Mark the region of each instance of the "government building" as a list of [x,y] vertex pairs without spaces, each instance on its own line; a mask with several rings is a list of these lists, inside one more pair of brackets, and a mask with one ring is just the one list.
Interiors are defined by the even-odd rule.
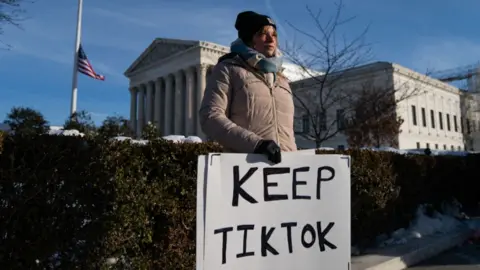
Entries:
[[[229,52],[229,48],[212,42],[156,38],[145,50],[126,70],[125,75],[129,80],[130,104],[130,123],[138,137],[147,123],[151,122],[165,135],[194,135],[206,139],[200,128],[198,113],[199,107],[206,85],[206,81],[213,67],[221,56]],[[372,82],[377,87],[394,88],[395,96],[415,90],[415,94],[398,102],[396,112],[404,121],[397,139],[399,149],[426,148],[445,150],[480,150],[478,135],[480,123],[478,100],[466,92],[448,84],[413,71],[396,64],[384,62],[378,62],[354,68],[343,73],[341,83],[342,92],[354,91],[361,85]],[[292,90],[298,93],[313,93],[316,88],[313,78],[296,65],[284,63],[285,75],[291,82]],[[304,148],[316,147],[315,141],[306,133],[311,132],[308,123],[305,119],[305,110],[296,110],[295,124],[298,146]],[[348,147],[346,138],[337,123],[338,133],[322,142],[321,147]],[[338,112],[343,108],[330,106],[324,121],[328,123],[338,122]]]

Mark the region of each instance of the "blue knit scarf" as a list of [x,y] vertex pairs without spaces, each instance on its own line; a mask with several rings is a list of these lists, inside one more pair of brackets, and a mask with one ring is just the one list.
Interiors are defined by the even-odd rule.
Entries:
[[283,59],[281,55],[278,51],[277,56],[268,58],[262,54],[255,50],[247,46],[241,39],[237,39],[232,43],[230,48],[231,52],[237,53],[251,66],[263,73],[272,73],[276,74],[279,70],[280,71],[283,63]]

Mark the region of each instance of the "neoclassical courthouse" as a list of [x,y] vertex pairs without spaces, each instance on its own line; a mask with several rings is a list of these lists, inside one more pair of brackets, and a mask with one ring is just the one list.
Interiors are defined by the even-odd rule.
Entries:
[[[131,65],[125,72],[125,76],[129,78],[131,99],[130,112],[130,123],[139,136],[148,121],[154,124],[166,135],[180,134],[185,135],[195,135],[205,139],[199,124],[198,113],[199,107],[210,71],[220,57],[229,52],[229,48],[212,42],[157,38],[147,48]],[[393,63],[377,62],[350,70],[349,87],[360,85],[364,79],[370,76],[366,73],[377,73],[392,81],[400,81],[421,86],[421,94],[397,103],[397,114],[404,119],[398,139],[399,149],[427,148],[445,150],[478,150],[479,146],[480,114],[467,115],[462,105],[462,91],[452,86]],[[286,62],[284,72],[291,82],[293,91],[312,80],[297,66]],[[315,147],[314,143],[303,139],[308,131],[307,121],[302,121],[302,115],[296,115],[297,144],[302,147]],[[346,138],[340,134],[325,142],[323,146],[330,147],[346,146]],[[468,127],[468,134],[476,134],[477,139],[467,138],[464,134]]]

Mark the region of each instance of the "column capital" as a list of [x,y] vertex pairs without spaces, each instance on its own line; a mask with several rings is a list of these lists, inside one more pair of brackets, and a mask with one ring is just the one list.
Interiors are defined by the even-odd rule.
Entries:
[[201,64],[197,64],[196,67],[198,69],[204,71],[206,71],[210,65],[209,65],[205,63],[199,63]]

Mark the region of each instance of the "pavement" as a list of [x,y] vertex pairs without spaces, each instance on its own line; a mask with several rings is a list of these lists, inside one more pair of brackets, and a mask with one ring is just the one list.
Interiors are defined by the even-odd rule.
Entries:
[[425,270],[480,270],[480,242],[475,244],[466,244],[460,247],[455,248],[446,252],[442,253],[415,266],[410,267],[406,269]]

